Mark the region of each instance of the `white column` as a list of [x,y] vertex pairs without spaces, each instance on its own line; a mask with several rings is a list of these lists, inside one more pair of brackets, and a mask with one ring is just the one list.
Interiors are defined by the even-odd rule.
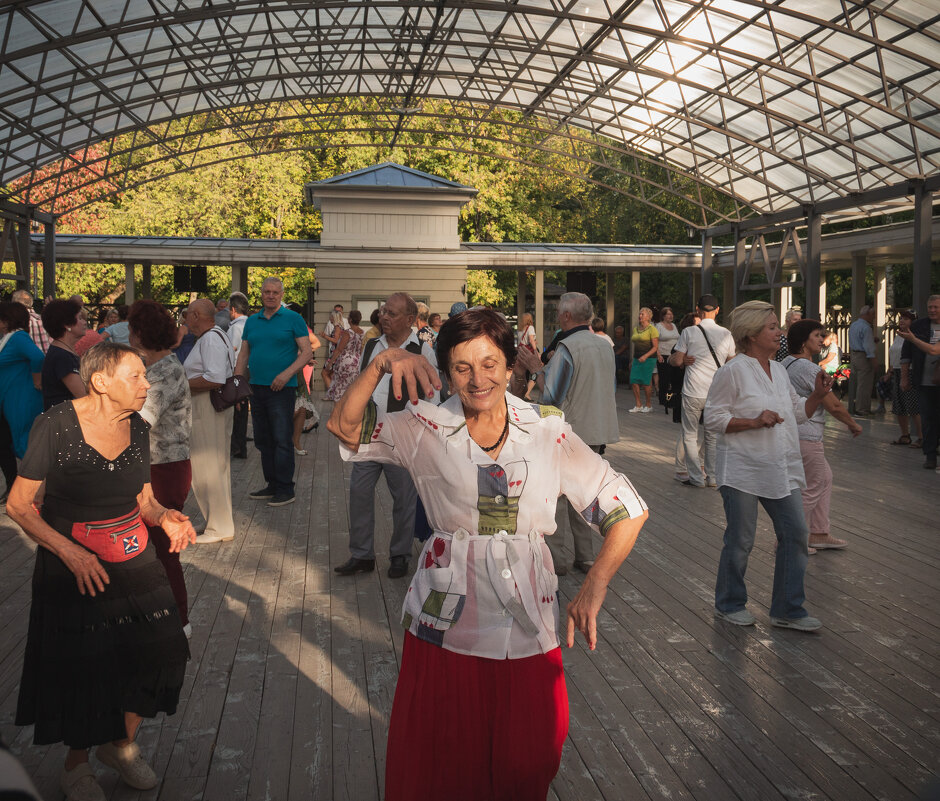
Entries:
[[874,325],[874,332],[879,344],[876,348],[876,352],[879,358],[879,366],[884,367],[888,362],[888,346],[885,335],[887,283],[886,276],[886,267],[877,265],[874,269],[875,287],[875,303],[876,317]]
[[135,302],[135,263],[125,263],[125,304],[129,306]]
[[640,272],[635,270],[631,272],[631,282],[630,317],[629,328],[626,333],[629,337],[632,328],[638,326],[638,316],[641,305],[640,298]]
[[860,309],[866,302],[866,251],[856,251],[852,253],[852,282],[851,301],[852,305],[850,311],[853,319],[856,318]]
[[615,318],[615,273],[609,270],[606,274],[607,283],[606,286],[606,324],[608,335],[612,335]]
[[517,274],[517,320],[520,320],[525,312],[527,283],[526,274],[526,270],[520,270]]
[[545,337],[544,280],[544,269],[537,269],[535,272],[535,323],[537,340],[540,350],[544,347],[547,341]]
[[827,313],[827,284],[826,271],[821,271],[819,281],[818,310],[818,318],[825,326]]

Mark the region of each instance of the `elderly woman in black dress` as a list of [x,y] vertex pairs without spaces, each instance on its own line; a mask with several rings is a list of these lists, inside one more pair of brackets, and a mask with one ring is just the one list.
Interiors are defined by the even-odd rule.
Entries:
[[[159,505],[150,487],[148,426],[138,414],[148,395],[145,367],[136,351],[125,345],[102,343],[89,350],[81,361],[81,376],[87,396],[58,404],[35,420],[27,452],[7,504],[7,512],[38,545],[29,626],[16,718],[17,725],[34,725],[35,744],[65,743],[69,748],[60,785],[71,801],[104,801],[105,796],[88,763],[88,750],[95,745],[98,760],[118,770],[124,782],[143,790],[157,785],[157,777],[142,756],[134,738],[142,718],[175,711],[189,653],[179,614],[164,570],[148,537],[146,524],[161,525],[177,552],[195,540],[195,532],[183,513]],[[40,511],[32,505],[44,480],[45,494]]]

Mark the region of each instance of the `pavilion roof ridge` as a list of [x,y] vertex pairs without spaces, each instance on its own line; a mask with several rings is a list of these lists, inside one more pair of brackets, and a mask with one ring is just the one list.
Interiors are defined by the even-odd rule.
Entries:
[[347,186],[354,187],[420,189],[455,190],[477,193],[476,189],[442,177],[434,175],[390,161],[386,161],[381,163],[321,180],[306,183],[305,187],[326,187]]

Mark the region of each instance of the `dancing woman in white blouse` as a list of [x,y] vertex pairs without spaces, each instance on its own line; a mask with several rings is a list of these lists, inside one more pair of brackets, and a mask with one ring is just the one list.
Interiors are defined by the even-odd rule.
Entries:
[[510,377],[517,392],[525,387],[524,369],[513,370],[517,355],[512,331],[497,313],[484,309],[464,311],[443,324],[437,342],[437,359],[453,395],[439,407],[416,399],[403,410],[382,416],[370,398],[382,379],[396,397],[414,399],[441,386],[437,373],[424,358],[400,349],[383,350],[368,366],[336,405],[327,428],[341,439],[343,458],[391,462],[409,469],[435,533],[426,541],[404,603],[405,645],[390,723],[386,770],[386,801],[415,799],[544,801],[559,764],[569,718],[558,636],[557,579],[544,537],[554,533],[556,500],[563,492],[606,541],[567,613],[567,645],[573,646],[575,629],[580,630],[593,650],[596,643],[596,619],[611,579],[631,549],[648,513],[631,483],[580,440],[556,408],[528,403],[506,392]]
[[803,580],[808,557],[808,534],[800,492],[805,483],[797,425],[810,419],[832,386],[832,378],[822,371],[817,374],[814,389],[805,401],[796,394],[783,366],[773,360],[782,336],[772,304],[753,300],[734,309],[729,327],[739,353],[716,372],[705,406],[705,426],[717,433],[717,483],[723,499],[727,523],[716,583],[715,615],[736,625],[752,625],[756,619],[746,607],[748,597],[744,577],[755,536],[758,502],[771,517],[778,540],[770,612],[771,624],[809,632],[823,625],[805,611]]

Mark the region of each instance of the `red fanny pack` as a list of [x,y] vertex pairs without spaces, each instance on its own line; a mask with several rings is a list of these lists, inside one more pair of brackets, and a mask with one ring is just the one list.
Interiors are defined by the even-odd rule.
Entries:
[[115,519],[74,523],[71,532],[72,538],[78,543],[92,551],[102,560],[108,562],[125,562],[141,554],[148,544],[148,531],[141,518],[138,506],[133,511],[127,515]]

